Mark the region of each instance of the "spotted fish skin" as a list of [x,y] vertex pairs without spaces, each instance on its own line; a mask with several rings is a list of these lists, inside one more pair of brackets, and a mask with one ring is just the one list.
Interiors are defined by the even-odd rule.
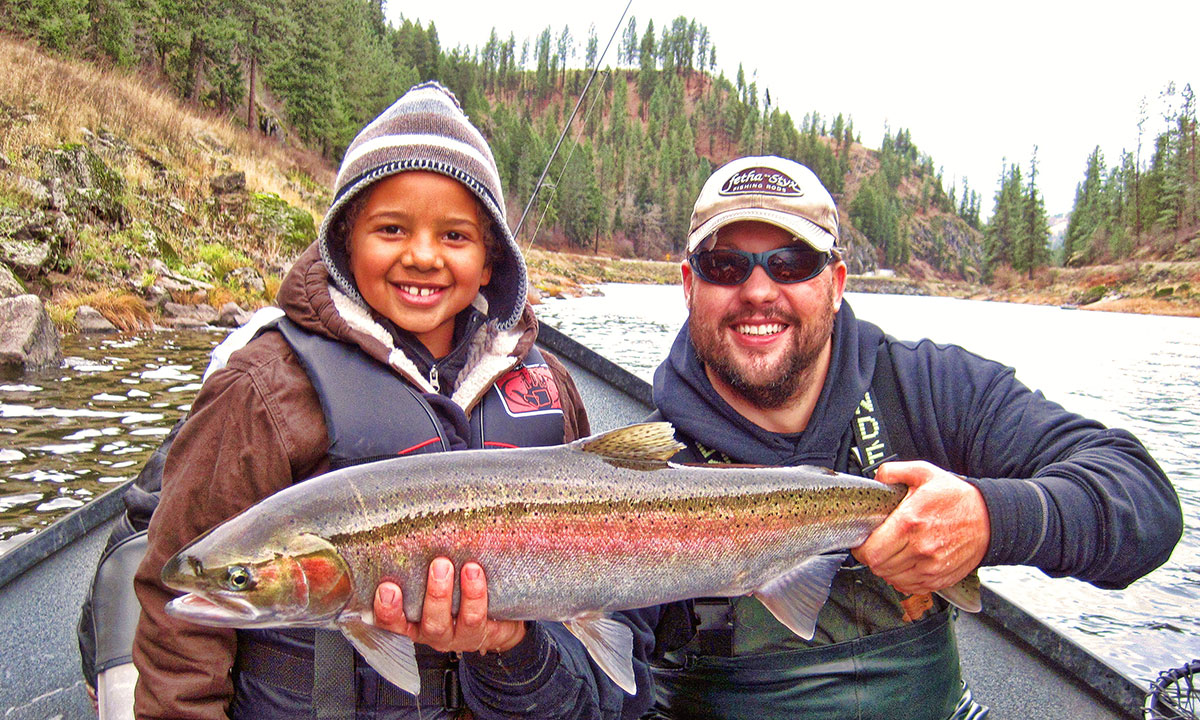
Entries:
[[[786,625],[807,638],[846,550],[860,544],[904,498],[905,488],[813,467],[691,466],[667,462],[680,448],[668,423],[649,423],[620,429],[558,447],[440,453],[371,463],[339,470],[288,488],[246,510],[188,546],[163,570],[166,584],[190,593],[192,607],[177,599],[174,614],[218,625],[217,615],[231,626],[324,625],[341,628],[362,651],[365,638],[381,641],[369,620],[377,583],[391,579],[401,585],[408,619],[419,621],[429,563],[442,555],[458,566],[476,560],[488,578],[489,615],[496,619],[562,621],[576,633],[594,656],[603,653],[589,637],[629,629],[606,618],[613,612],[694,597],[755,594]],[[597,658],[598,664],[631,692],[632,671],[625,658]],[[254,584],[250,591],[229,588],[236,581]],[[267,607],[249,596],[261,590]],[[376,667],[387,660],[367,655]],[[236,610],[241,618],[223,618]]]

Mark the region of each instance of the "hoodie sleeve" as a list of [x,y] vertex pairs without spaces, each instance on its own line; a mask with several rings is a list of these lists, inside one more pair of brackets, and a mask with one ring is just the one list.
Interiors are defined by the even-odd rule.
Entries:
[[964,475],[980,490],[988,507],[992,538],[983,565],[1032,565],[1052,576],[1071,576],[1103,588],[1123,588],[1165,562],[1182,534],[1182,513],[1174,487],[1146,449],[1132,434],[1074,414],[1017,381],[1013,370],[953,346],[939,346],[927,341],[915,345],[899,344],[892,347],[913,438],[933,463]]
[[615,614],[615,619],[629,626],[633,633],[633,664],[637,693],[629,696],[590,660],[584,646],[560,623],[532,623],[525,639],[509,651],[484,655],[464,654],[461,669],[463,692],[468,705],[479,720],[518,718],[533,720],[610,720],[639,718],[654,702],[648,659],[654,648],[654,631],[660,607]]

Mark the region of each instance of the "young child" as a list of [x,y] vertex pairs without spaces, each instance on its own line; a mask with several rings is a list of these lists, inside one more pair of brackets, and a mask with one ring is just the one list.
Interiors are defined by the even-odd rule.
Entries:
[[[405,629],[417,641],[422,693],[419,700],[383,680],[335,631],[265,630],[239,631],[197,626],[168,616],[163,607],[174,595],[158,577],[166,560],[195,537],[246,507],[287,486],[338,467],[385,457],[469,448],[559,444],[588,433],[588,422],[577,390],[559,361],[534,347],[538,324],[526,302],[525,264],[506,222],[499,178],[491,151],[450,92],[434,82],[416,86],[360,132],[348,149],[336,181],[335,197],[316,242],[299,258],[281,286],[277,300],[286,317],[230,357],[227,366],[207,378],[166,460],[161,499],[150,525],[148,550],[134,580],[142,611],[132,653],[140,675],[134,703],[138,718],[453,717],[466,708],[479,718],[510,716],[569,718],[618,716],[626,697],[611,682],[594,672],[581,645],[557,624],[487,621],[486,579],[477,563],[454,569],[444,557],[431,564],[423,621]],[[457,616],[451,614],[450,596],[457,575],[463,600]],[[395,585],[384,584],[376,607],[395,600]],[[518,386],[535,392],[501,393],[498,387]]]

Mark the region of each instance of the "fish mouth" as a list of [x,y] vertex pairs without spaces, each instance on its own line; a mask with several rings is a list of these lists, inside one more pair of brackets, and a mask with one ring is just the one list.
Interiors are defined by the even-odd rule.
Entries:
[[209,626],[241,628],[272,625],[279,621],[274,615],[244,600],[218,596],[210,596],[196,592],[190,592],[167,603],[165,609],[170,616]]

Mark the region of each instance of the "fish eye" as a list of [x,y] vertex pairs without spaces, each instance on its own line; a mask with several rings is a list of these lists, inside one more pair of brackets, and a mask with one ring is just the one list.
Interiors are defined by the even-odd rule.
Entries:
[[253,579],[249,570],[243,566],[236,565],[230,567],[227,572],[226,584],[229,589],[235,591],[242,591],[251,589],[254,585]]

